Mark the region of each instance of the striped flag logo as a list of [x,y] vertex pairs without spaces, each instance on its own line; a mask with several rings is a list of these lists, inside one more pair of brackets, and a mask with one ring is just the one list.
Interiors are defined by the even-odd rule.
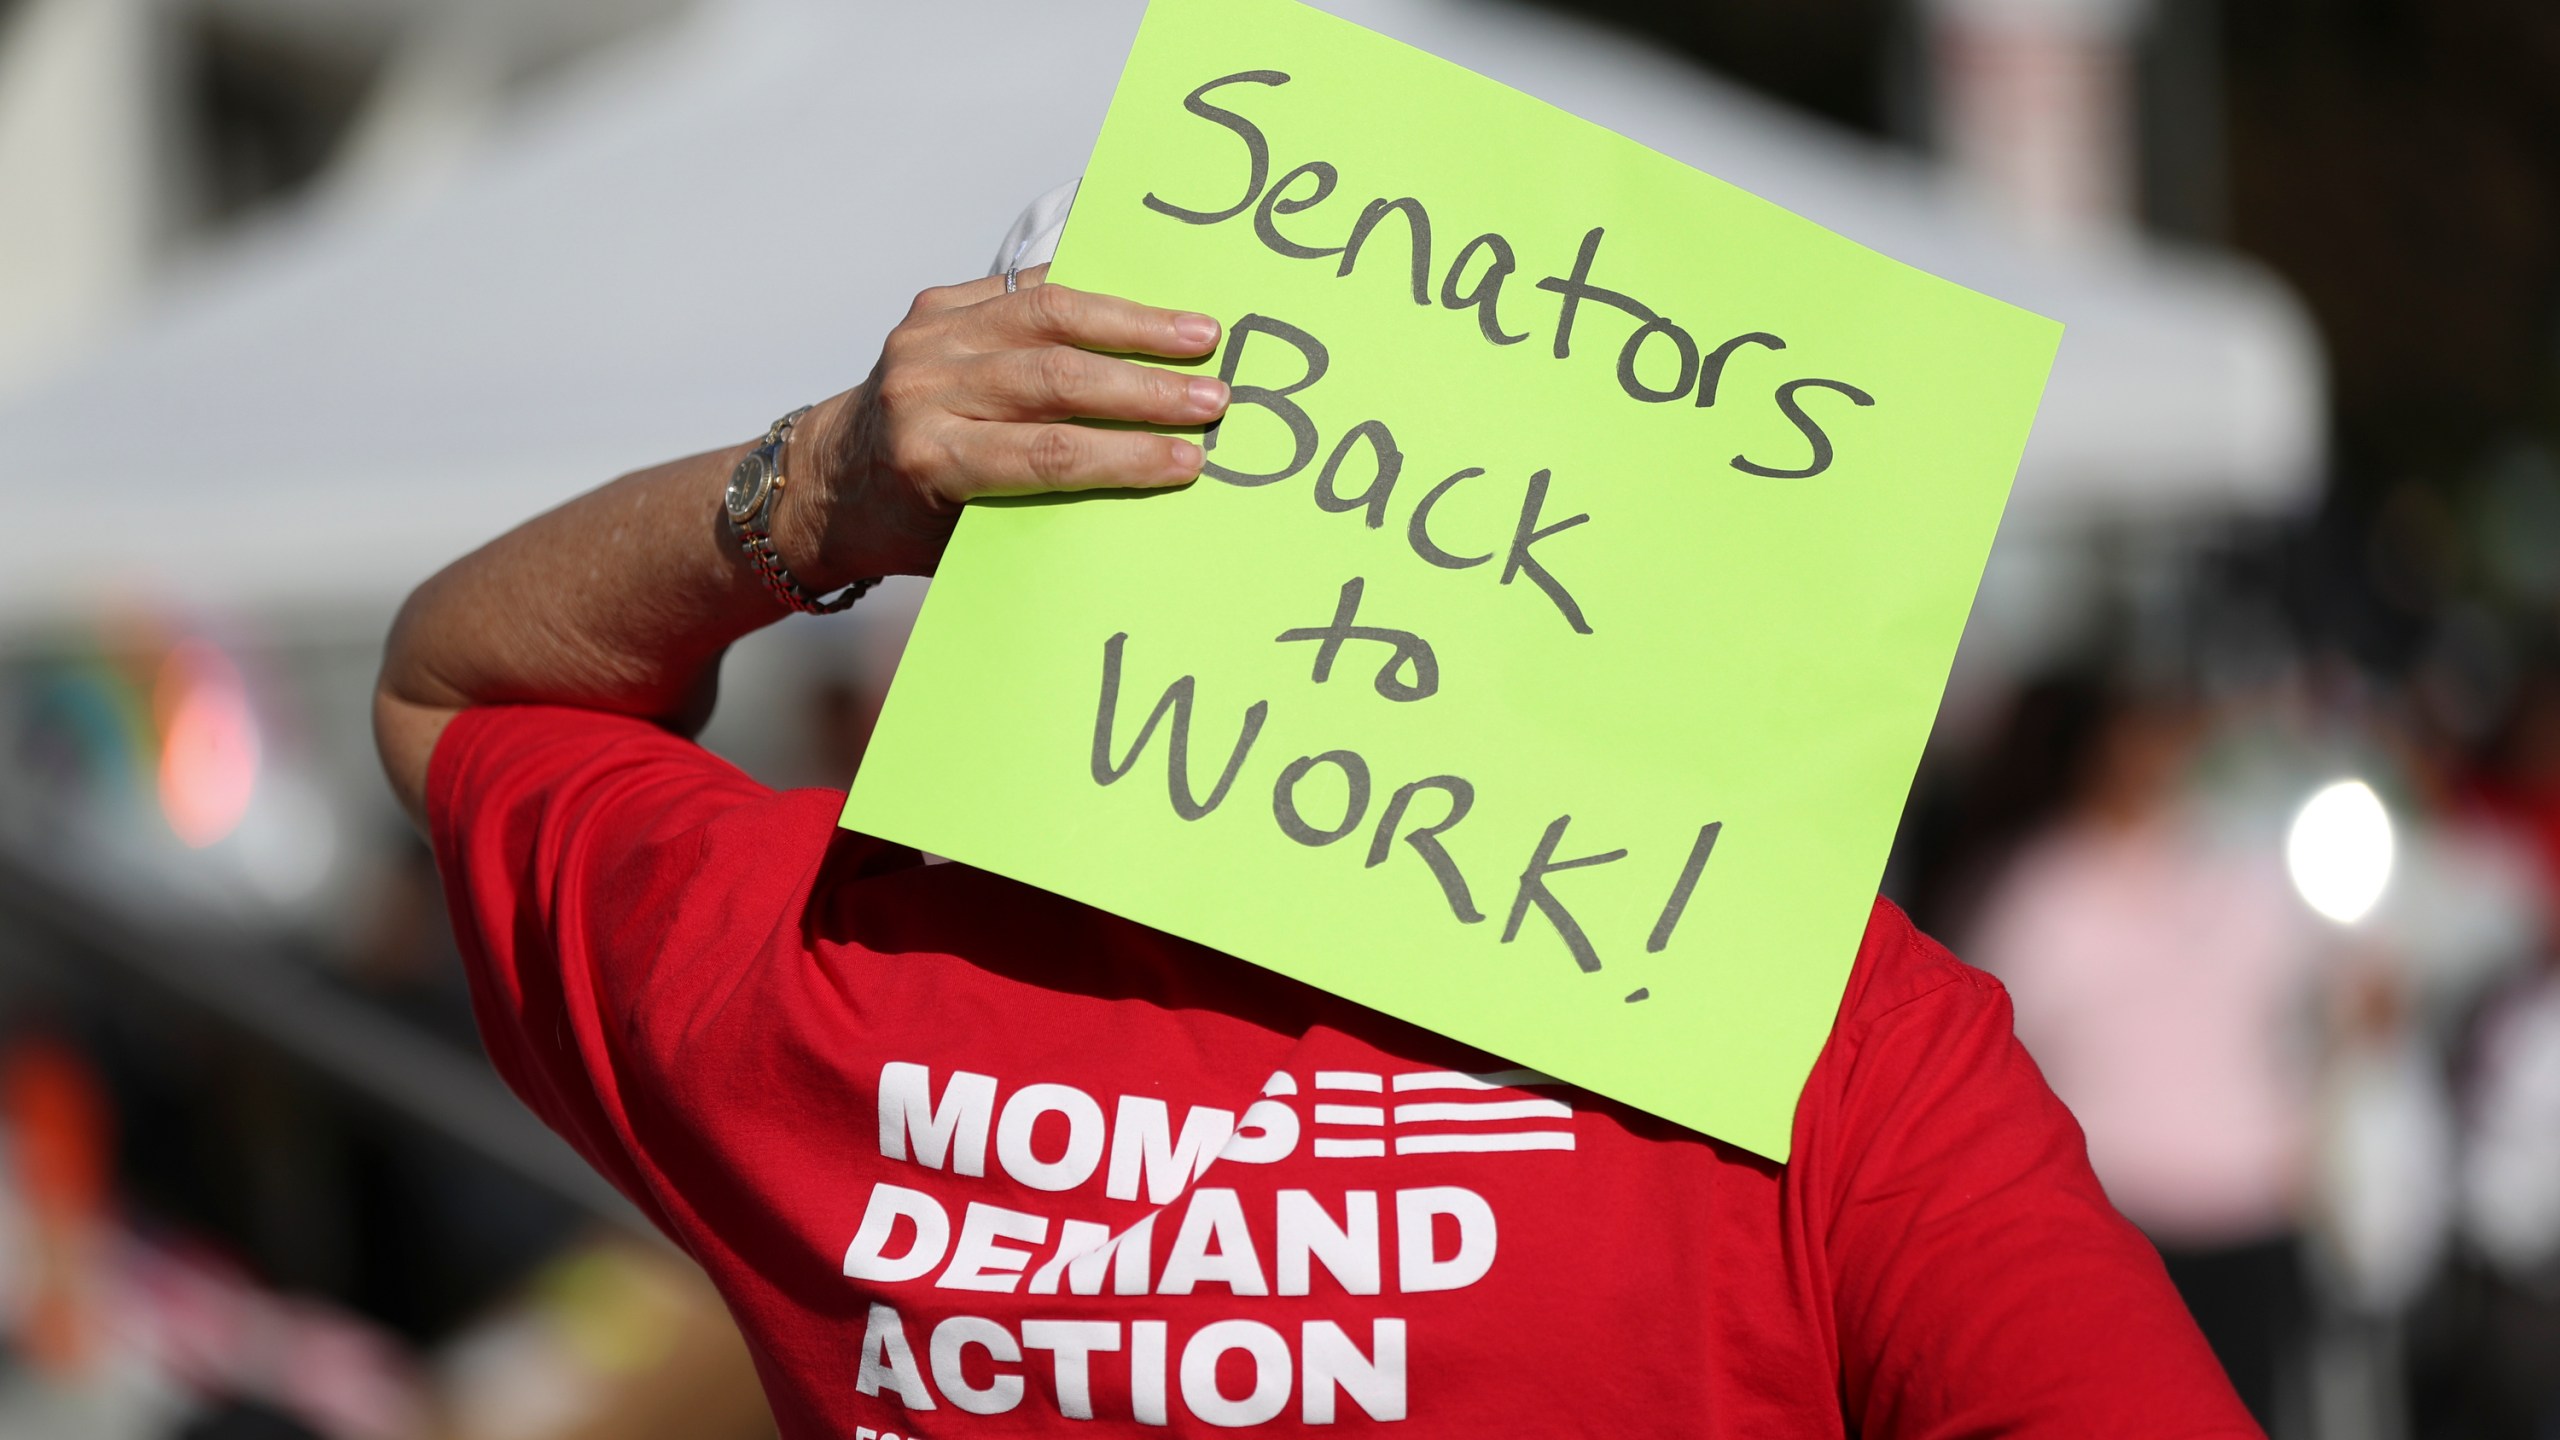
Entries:
[[1563,1082],[1533,1070],[1509,1069],[1478,1073],[1438,1070],[1385,1074],[1364,1071],[1320,1070],[1312,1076],[1312,1154],[1318,1158],[1363,1158],[1395,1155],[1574,1150],[1573,1106],[1539,1090],[1560,1090]]

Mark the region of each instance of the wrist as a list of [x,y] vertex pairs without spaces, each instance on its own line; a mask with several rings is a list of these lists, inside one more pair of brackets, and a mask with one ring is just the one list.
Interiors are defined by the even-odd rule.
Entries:
[[930,514],[880,456],[877,407],[871,403],[871,381],[818,404],[793,432],[790,461],[805,467],[809,482],[776,536],[794,568],[811,588],[831,591],[860,579],[903,574],[931,575],[956,514]]
[[833,516],[841,506],[842,487],[829,458],[834,447],[830,439],[847,396],[841,394],[815,405],[791,428],[777,457],[786,482],[767,523],[774,550],[801,587],[812,595],[829,595],[862,576],[852,571],[841,546]]

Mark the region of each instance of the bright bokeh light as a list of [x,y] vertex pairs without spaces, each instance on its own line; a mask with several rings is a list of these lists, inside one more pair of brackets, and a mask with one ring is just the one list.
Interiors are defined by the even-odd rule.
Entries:
[[2363,780],[2342,779],[2322,787],[2306,800],[2292,822],[2286,841],[2286,859],[2291,881],[2308,906],[2340,924],[2352,924],[2368,914],[2383,894],[2394,866],[2395,842],[2390,816],[2376,793]]
[[219,650],[198,640],[176,646],[165,659],[155,691],[156,707],[163,718],[159,790],[163,811],[177,837],[190,847],[203,848],[222,840],[239,825],[255,789],[260,756],[260,739],[243,680],[236,666]]

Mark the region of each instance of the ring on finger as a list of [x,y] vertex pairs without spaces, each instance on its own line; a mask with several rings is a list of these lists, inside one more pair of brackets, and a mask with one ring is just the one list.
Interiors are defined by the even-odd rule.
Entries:
[[1004,273],[1004,279],[1005,293],[1010,294],[1016,293],[1018,286],[1018,267],[1009,266]]

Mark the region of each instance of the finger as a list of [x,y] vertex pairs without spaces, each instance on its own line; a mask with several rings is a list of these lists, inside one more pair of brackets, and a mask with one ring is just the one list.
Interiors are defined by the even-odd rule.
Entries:
[[[994,275],[930,289],[918,295],[915,306],[918,311],[932,311],[967,307],[1007,294],[1002,271]],[[1045,262],[1016,271],[1017,287],[1024,289],[1044,283],[1050,264]]]
[[[1004,286],[1004,273],[999,270],[984,279],[965,279],[959,284],[948,284],[926,293],[938,298],[934,311],[962,305],[977,305],[1009,295]],[[1050,261],[1039,261],[1039,264],[1027,264],[1014,272],[1015,293],[1050,280]]]
[[960,426],[954,444],[963,472],[970,477],[967,495],[954,498],[1107,488],[1147,488],[1180,485],[1197,477],[1204,457],[1200,447],[1180,438],[1065,423],[983,424]]
[[1186,375],[1061,345],[991,352],[969,360],[952,407],[957,413],[984,420],[1027,422],[1084,418],[1139,421],[1170,425],[1205,424],[1224,412],[1230,388],[1215,377]]
[[1221,330],[1216,319],[1203,314],[1161,308],[1063,285],[1043,283],[1010,295],[996,294],[976,307],[1001,345],[1054,344],[1121,353],[1177,357],[1204,355],[1215,347]]

